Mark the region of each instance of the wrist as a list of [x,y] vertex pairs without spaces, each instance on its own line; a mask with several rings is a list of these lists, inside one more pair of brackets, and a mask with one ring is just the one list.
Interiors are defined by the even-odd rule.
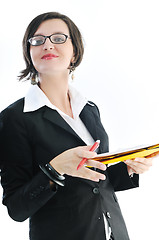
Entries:
[[127,166],[127,170],[130,177],[133,177],[134,172],[131,167]]
[[46,163],[48,164],[40,165],[39,166],[44,173],[48,176],[51,181],[61,186],[63,186],[66,184],[64,183],[65,177],[63,176],[54,169],[50,163]]

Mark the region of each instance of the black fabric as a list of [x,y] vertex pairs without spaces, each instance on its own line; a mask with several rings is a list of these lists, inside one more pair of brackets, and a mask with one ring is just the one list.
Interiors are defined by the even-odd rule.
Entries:
[[[20,99],[6,109],[1,113],[2,125],[2,129],[0,137],[2,146],[0,152],[0,158],[2,161],[2,186],[4,190],[3,200],[3,204],[7,206],[9,214],[15,221],[23,221],[30,217],[30,240],[48,240],[52,239],[57,240],[89,240],[105,240],[105,235],[103,213],[105,214],[113,232],[114,240],[128,240],[129,238],[119,205],[114,191],[126,190],[138,186],[138,176],[136,175],[130,179],[127,172],[127,169],[124,163],[115,165],[110,167],[104,172],[107,177],[105,181],[95,182],[65,175],[65,186],[51,189],[49,182],[49,178],[39,169],[39,164],[43,164],[47,163],[59,154],[71,148],[86,145],[82,140],[55,110],[52,110],[47,107],[43,107],[35,112],[23,113],[24,99]],[[101,143],[99,149],[100,153],[108,151],[108,137],[102,125],[97,107],[87,104],[84,108],[80,115],[81,118],[94,140],[100,139]]]

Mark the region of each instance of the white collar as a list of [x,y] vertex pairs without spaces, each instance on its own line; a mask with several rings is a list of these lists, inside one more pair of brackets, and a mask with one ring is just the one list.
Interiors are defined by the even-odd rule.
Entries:
[[[67,116],[65,113],[64,113],[54,105],[52,104],[44,93],[39,87],[38,85],[31,85],[31,86],[26,96],[25,95],[24,106],[23,112],[30,112],[35,111],[44,106],[46,106],[59,112],[59,114]],[[74,119],[76,119],[79,115],[82,110],[87,103],[89,103],[85,97],[80,93],[71,85],[69,85],[69,94],[71,102],[71,106],[72,108]]]

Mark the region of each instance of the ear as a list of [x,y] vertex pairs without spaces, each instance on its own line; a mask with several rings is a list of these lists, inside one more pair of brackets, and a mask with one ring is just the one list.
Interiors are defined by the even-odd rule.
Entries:
[[75,56],[73,56],[71,60],[71,63],[74,63],[75,61]]

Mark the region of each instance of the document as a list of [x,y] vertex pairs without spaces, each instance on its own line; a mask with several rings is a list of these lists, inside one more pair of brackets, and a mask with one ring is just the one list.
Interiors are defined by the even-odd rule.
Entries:
[[115,163],[117,162],[124,161],[129,159],[142,158],[152,157],[157,155],[158,153],[159,155],[159,144],[154,144],[156,145],[148,145],[140,147],[138,147],[134,148],[111,153],[111,152],[100,154],[96,155],[98,156],[93,159],[99,161],[105,164]]

